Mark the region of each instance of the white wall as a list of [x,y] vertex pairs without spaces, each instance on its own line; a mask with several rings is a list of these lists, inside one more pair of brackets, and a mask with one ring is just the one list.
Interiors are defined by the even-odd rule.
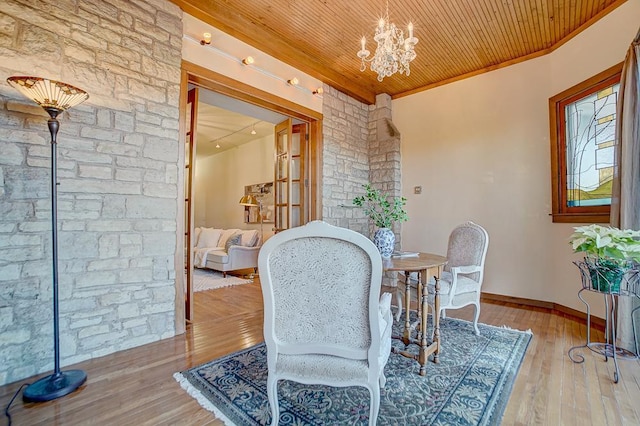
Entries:
[[[196,159],[195,178],[195,226],[203,226],[220,228],[261,229],[259,224],[244,224],[244,207],[237,203],[244,194],[244,187],[248,185],[273,181],[274,175],[274,145],[273,136],[267,136],[216,155]],[[264,239],[271,235],[273,224],[264,224]]]
[[[449,231],[464,220],[473,220],[486,228],[490,236],[484,288],[486,292],[553,302],[584,311],[584,305],[575,297],[580,285],[577,268],[570,262],[581,257],[572,253],[567,240],[572,231],[573,224],[553,224],[550,216],[551,204],[548,98],[623,60],[628,47],[637,32],[640,21],[640,1],[629,1],[549,55],[399,99],[393,101],[393,119],[402,134],[402,183],[410,220],[404,224],[402,232],[403,249],[445,253]],[[423,186],[422,195],[413,195],[413,186]],[[595,314],[603,315],[598,305]]]
[[[225,33],[185,13],[183,19],[183,38],[182,55],[183,59],[236,80],[318,112],[322,112],[322,96],[313,95],[313,91],[322,85],[322,82],[285,63],[280,61]],[[205,31],[212,34],[212,40],[210,46],[202,46],[199,41]],[[247,56],[252,56],[255,60],[254,65],[246,66],[240,61]],[[288,85],[287,80],[295,77],[300,81],[297,86]]]

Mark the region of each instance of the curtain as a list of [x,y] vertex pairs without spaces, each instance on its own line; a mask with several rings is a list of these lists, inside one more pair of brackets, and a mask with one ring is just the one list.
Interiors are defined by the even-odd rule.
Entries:
[[[627,52],[622,71],[617,109],[616,139],[613,188],[610,224],[623,229],[640,229],[640,100],[640,29]],[[640,347],[636,349],[631,319],[631,311],[640,304],[639,300],[635,297],[620,297],[618,312],[618,335],[621,347],[636,352]],[[640,313],[636,311],[636,322],[640,326]],[[640,335],[636,338],[640,343]]]

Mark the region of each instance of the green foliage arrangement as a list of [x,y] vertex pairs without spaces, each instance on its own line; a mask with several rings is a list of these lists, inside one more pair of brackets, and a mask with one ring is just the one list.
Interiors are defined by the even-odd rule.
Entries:
[[365,195],[356,197],[352,200],[354,205],[364,208],[364,212],[375,224],[378,228],[391,228],[394,222],[408,221],[408,217],[404,207],[406,203],[406,198],[402,197],[396,197],[391,201],[388,200],[388,195],[382,193],[378,190],[372,187],[371,184],[364,184]]
[[587,226],[575,227],[575,231],[570,238],[570,242],[573,248],[574,252],[584,252],[590,257],[595,258],[612,260],[621,265],[630,260],[640,263],[640,231],[628,230],[623,230],[613,227],[592,224]]

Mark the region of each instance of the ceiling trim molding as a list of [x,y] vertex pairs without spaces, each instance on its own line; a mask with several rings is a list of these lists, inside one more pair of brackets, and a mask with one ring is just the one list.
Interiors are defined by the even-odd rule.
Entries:
[[[310,118],[317,120],[321,120],[324,116],[322,114],[306,107],[264,91],[193,63],[182,60],[182,69],[190,75],[189,79],[192,83],[237,99],[287,115],[306,121]],[[262,102],[256,102],[257,99]]]
[[[371,88],[367,88],[351,81],[346,80],[343,75],[321,64],[317,59],[302,51],[293,51],[290,44],[283,40],[279,34],[272,29],[247,18],[242,14],[234,11],[218,2],[211,2],[211,7],[206,11],[196,7],[184,0],[170,0],[175,4],[179,6],[184,12],[220,30],[233,37],[250,45],[259,50],[280,60],[360,101],[371,105],[375,103],[375,91]],[[227,22],[234,22],[233,26]],[[239,32],[238,27],[244,29]]]

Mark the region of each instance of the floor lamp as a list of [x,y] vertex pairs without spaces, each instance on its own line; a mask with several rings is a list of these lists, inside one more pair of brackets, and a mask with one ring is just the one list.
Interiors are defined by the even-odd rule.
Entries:
[[73,370],[61,371],[60,366],[59,321],[57,224],[57,143],[56,139],[59,127],[57,116],[66,110],[84,101],[89,97],[86,92],[68,84],[37,77],[14,76],[8,78],[7,82],[25,96],[40,105],[49,115],[48,126],[51,136],[51,182],[52,256],[53,284],[53,323],[55,367],[53,373],[31,384],[24,390],[23,400],[33,402],[40,402],[52,400],[68,394],[74,391],[86,381],[86,373],[81,370]]
[[260,227],[260,239],[261,243],[264,243],[263,238],[263,229],[262,208],[262,204],[261,200],[259,200],[253,195],[249,194],[242,197],[239,203],[241,205],[251,207],[258,207],[258,212]]

